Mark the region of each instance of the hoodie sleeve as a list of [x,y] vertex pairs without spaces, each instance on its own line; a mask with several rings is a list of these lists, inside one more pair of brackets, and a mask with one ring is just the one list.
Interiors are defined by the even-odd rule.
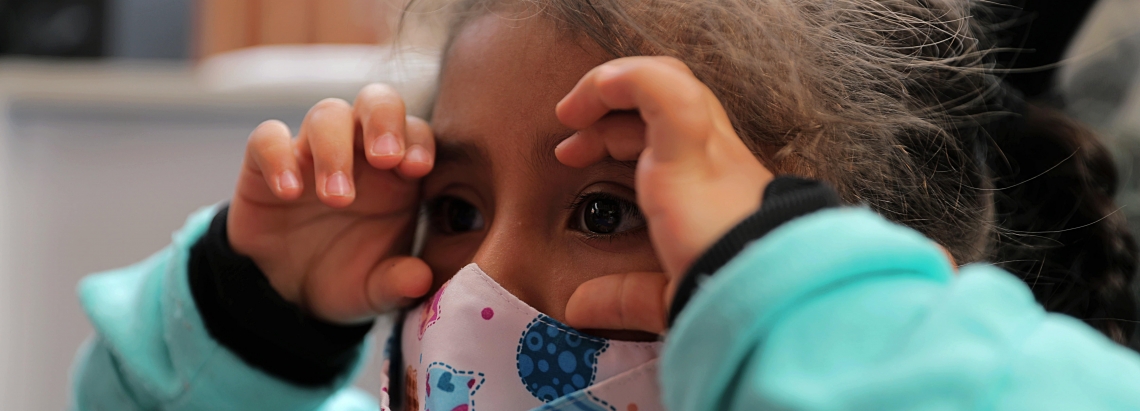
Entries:
[[889,222],[866,209],[846,208],[821,211],[787,222],[751,244],[700,285],[669,333],[662,361],[661,383],[666,403],[674,410],[989,410],[1055,409],[1106,410],[1140,409],[1140,357],[1077,320],[1044,312],[1023,282],[998,268],[986,265],[969,265],[956,274],[940,248],[917,232]]
[[81,349],[73,370],[72,410],[303,410],[348,411],[379,409],[377,403],[363,392],[347,387],[365,359],[365,344],[360,344],[356,358],[349,371],[324,386],[300,386],[277,377],[249,364],[212,337],[203,322],[190,289],[187,270],[191,246],[205,233],[217,211],[217,206],[201,210],[190,217],[184,228],[175,234],[171,245],[135,265],[90,276],[81,281],[78,292],[83,307],[97,332]]

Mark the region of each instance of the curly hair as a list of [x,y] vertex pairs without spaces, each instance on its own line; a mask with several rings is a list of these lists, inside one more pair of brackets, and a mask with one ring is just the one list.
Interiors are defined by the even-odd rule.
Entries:
[[1002,84],[988,39],[991,13],[977,1],[949,0],[459,0],[444,53],[465,23],[485,13],[515,11],[551,20],[568,35],[595,42],[613,58],[642,55],[664,55],[682,59],[722,102],[743,142],[773,171],[819,178],[833,184],[847,203],[866,205],[888,219],[912,227],[946,247],[959,264],[989,260],[1026,280],[1046,309],[1079,317],[1117,341],[1125,344],[1137,315],[1130,289],[1137,261],[1136,244],[1112,202],[1117,176],[1110,156],[1094,135],[1058,113],[1020,104]]

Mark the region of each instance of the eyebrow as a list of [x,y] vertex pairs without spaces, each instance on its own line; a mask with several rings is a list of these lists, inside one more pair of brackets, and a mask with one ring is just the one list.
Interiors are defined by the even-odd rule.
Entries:
[[481,166],[488,166],[490,157],[484,145],[464,141],[444,140],[436,140],[436,157],[435,161],[436,165],[443,165],[459,163]]
[[574,134],[573,129],[565,132],[534,136],[530,156],[527,155],[529,166],[532,172],[538,173],[552,166],[561,164],[555,156],[555,149],[559,143]]
[[[491,164],[489,152],[484,144],[468,141],[460,141],[445,139],[436,139],[436,166],[455,164],[462,164],[490,168]],[[575,130],[538,136],[533,141],[530,156],[522,152],[517,153],[527,159],[528,167],[533,173],[540,174],[552,167],[561,164],[555,155],[554,151],[558,144],[575,133]],[[637,161],[619,161],[610,157],[606,157],[597,164],[627,169],[632,173],[636,168]]]

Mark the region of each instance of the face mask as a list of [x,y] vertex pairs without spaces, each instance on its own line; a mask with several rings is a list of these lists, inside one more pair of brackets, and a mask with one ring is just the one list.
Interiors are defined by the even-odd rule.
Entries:
[[[565,410],[628,411],[661,410],[657,380],[657,358],[662,344],[658,342],[643,343],[611,340],[586,335],[539,312],[509,293],[473,263],[461,270],[434,295],[420,306],[406,313],[389,347],[390,368],[383,379],[382,410],[394,405],[404,410],[453,411]],[[390,399],[399,396],[397,405]]]

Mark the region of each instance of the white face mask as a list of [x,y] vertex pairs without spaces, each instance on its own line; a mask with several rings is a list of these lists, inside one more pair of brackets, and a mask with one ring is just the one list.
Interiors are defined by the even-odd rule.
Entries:
[[[405,314],[396,355],[402,357],[402,370],[393,370],[399,392],[392,394],[402,396],[401,409],[440,411],[502,411],[535,409],[555,410],[640,411],[661,410],[657,380],[657,358],[662,344],[658,342],[642,343],[610,340],[586,335],[539,312],[509,293],[473,263],[462,269],[431,298]],[[381,395],[382,410],[389,410],[391,396]],[[384,395],[391,386],[386,376],[382,380]]]

